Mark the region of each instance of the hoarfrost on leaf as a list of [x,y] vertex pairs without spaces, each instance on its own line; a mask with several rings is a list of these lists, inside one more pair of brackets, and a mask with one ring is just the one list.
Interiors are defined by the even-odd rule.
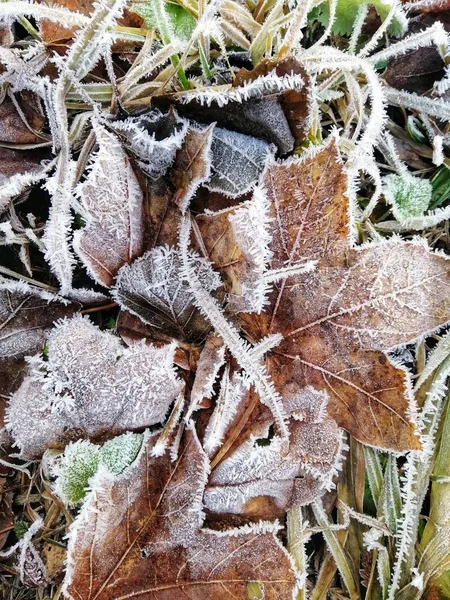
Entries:
[[205,185],[212,191],[221,192],[231,197],[239,196],[249,191],[257,182],[268,160],[273,156],[275,147],[262,140],[247,135],[216,127],[213,133],[211,148],[212,155],[211,176]]
[[147,435],[139,456],[123,475],[114,477],[100,470],[92,481],[92,490],[71,528],[68,552],[68,565],[64,588],[70,598],[95,598],[99,600],[110,600],[128,595],[131,588],[134,595],[148,596],[158,600],[171,600],[188,592],[192,599],[229,600],[230,596],[238,598],[246,597],[248,582],[260,581],[266,600],[292,600],[296,582],[296,575],[289,556],[276,537],[277,524],[265,523],[221,533],[202,528],[203,523],[202,498],[209,466],[194,430],[190,425],[183,439],[177,460],[173,463],[167,454],[160,457],[152,457],[152,447],[159,434]]
[[173,363],[175,344],[157,347],[141,343],[125,349],[116,335],[101,331],[86,318],[77,316],[71,319],[60,322],[48,336],[48,362],[37,358],[32,361],[29,373],[19,390],[11,398],[7,413],[8,427],[23,456],[39,456],[49,447],[62,447],[70,440],[82,438],[96,439],[163,422],[171,404],[179,392],[182,385],[176,374]]
[[97,282],[107,287],[111,286],[120,267],[136,258],[142,252],[143,238],[142,211],[143,194],[130,162],[117,137],[98,123],[94,123],[94,130],[99,149],[94,155],[85,181],[78,186],[77,192],[87,223],[83,229],[74,233],[74,247],[90,273]]
[[384,195],[387,201],[392,207],[394,217],[401,223],[410,218],[423,216],[425,212],[428,208],[432,198],[432,186],[429,180],[413,176],[408,174],[402,175],[389,174],[383,178],[383,187]]
[[[177,339],[192,341],[203,339],[210,327],[194,305],[189,285],[181,276],[182,265],[179,249],[160,246],[151,250],[131,264],[123,267],[119,272],[113,294],[116,300],[123,309],[128,310],[158,330]],[[209,293],[221,285],[219,277],[212,269],[208,261],[195,254],[191,254],[192,260],[196,273]]]
[[96,473],[100,465],[104,465],[112,474],[121,474],[136,458],[141,448],[143,439],[142,434],[128,432],[105,442],[102,446],[94,444],[87,440],[80,440],[70,443],[65,449],[62,455],[50,460],[52,474],[56,476],[54,487],[55,491],[67,506],[76,505],[84,499],[91,479]]
[[188,129],[188,122],[177,115],[172,109],[167,115],[155,109],[148,113],[137,117],[130,117],[125,120],[111,123],[111,127],[128,141],[131,150],[136,156],[143,171],[151,178],[156,180],[164,175],[175,159],[176,153],[180,148]]

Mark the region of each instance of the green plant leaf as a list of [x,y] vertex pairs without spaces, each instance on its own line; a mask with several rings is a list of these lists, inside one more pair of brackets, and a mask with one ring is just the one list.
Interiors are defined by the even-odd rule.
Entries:
[[[332,30],[334,34],[343,35],[351,35],[354,23],[361,5],[365,4],[374,6],[381,19],[384,20],[388,14],[391,7],[381,0],[337,0],[336,17]],[[393,20],[388,29],[389,33],[395,36],[399,36],[403,34],[405,30],[405,20],[403,14],[399,13]],[[325,26],[329,24],[329,4],[327,0],[320,7],[320,12],[317,19]]]
[[383,186],[385,199],[392,207],[392,211],[395,218],[400,222],[412,217],[421,217],[428,208],[432,198],[432,185],[428,180],[408,175],[403,176],[395,175],[389,175],[383,178]]
[[55,487],[58,494],[67,505],[74,505],[80,503],[84,498],[91,478],[95,475],[100,465],[104,465],[111,473],[120,474],[135,460],[142,445],[143,435],[127,432],[108,441],[102,446],[96,445],[86,440],[80,440],[67,446],[64,452],[60,457],[55,472],[57,476]]
[[[196,24],[196,20],[186,9],[179,5],[171,2],[165,2],[165,8],[166,14],[174,36],[182,41],[189,41]],[[158,29],[157,20],[154,5],[150,0],[146,2],[137,2],[132,5],[132,10],[144,19],[146,26],[150,29]]]

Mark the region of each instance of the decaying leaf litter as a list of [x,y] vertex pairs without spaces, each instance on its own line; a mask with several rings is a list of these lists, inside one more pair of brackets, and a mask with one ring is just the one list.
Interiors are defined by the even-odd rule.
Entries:
[[176,0],[33,3],[13,0],[1,4],[0,211],[1,416],[0,498],[1,596],[8,599],[243,598],[360,598],[397,600],[450,597],[447,379],[449,372],[450,270],[448,236],[450,165],[448,157],[448,7],[445,2],[294,1]]

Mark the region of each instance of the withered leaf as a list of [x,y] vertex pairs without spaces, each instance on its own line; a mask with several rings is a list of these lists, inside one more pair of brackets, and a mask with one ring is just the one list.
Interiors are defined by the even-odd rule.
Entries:
[[309,83],[309,78],[305,70],[297,59],[292,56],[281,58],[262,59],[251,71],[244,68],[237,73],[233,83],[234,87],[242,86],[247,82],[255,81],[259,77],[266,75],[273,72],[280,77],[294,74],[301,75],[305,82],[305,87],[301,90],[290,90],[282,92],[279,96],[279,101],[284,113],[295,141],[295,146],[299,146],[304,141],[305,135],[305,125],[307,121],[308,111],[308,92],[307,87]]
[[[342,448],[341,433],[335,422],[326,413],[327,395],[307,387],[302,396],[291,402],[289,413],[292,417],[289,424],[290,436],[289,453],[282,453],[282,439],[276,435],[267,440],[270,421],[266,422],[265,430],[259,432],[259,436],[252,435],[224,460],[214,468],[208,482],[204,498],[205,507],[213,513],[243,515],[250,518],[259,518],[272,519],[281,516],[286,509],[296,505],[308,504],[332,486],[332,478],[336,474]],[[230,384],[230,392],[237,386],[235,381]],[[223,407],[222,413],[231,412],[230,408]],[[231,397],[229,401],[232,405],[235,400]]]
[[[165,246],[157,246],[131,264],[124,267],[119,272],[116,285],[113,291],[113,296],[122,308],[131,312],[156,329],[175,338],[191,342],[198,341],[205,337],[210,327],[198,310],[194,305],[188,283],[182,279],[182,265],[179,250]],[[206,260],[195,255],[195,262],[198,275],[209,292],[220,286],[220,280]]]
[[211,159],[210,152],[214,126],[209,126],[208,128],[200,130],[191,126],[188,131],[184,139],[182,147],[177,151],[174,164],[171,170],[171,175],[176,188],[174,200],[183,212],[188,206],[190,201],[198,187],[202,183],[210,176]]
[[[409,91],[420,95],[427,92],[433,88],[433,84],[445,75],[445,64],[436,47],[429,46],[419,48],[390,60],[382,78],[392,87]],[[446,31],[450,31],[450,15],[447,10],[443,12],[434,12],[427,14],[422,14],[410,20],[408,26],[408,36],[419,32],[430,27],[439,20]]]
[[106,473],[99,473],[92,482],[93,490],[72,527],[65,588],[70,598],[88,600],[117,600],[129,597],[130,592],[143,600],[172,600],[179,597],[188,597],[192,600],[246,598],[249,584],[259,582],[266,600],[291,600],[296,584],[296,577],[289,557],[277,539],[274,526],[264,524],[220,533],[202,528],[202,497],[208,470],[208,463],[194,431],[188,428],[176,462],[171,462],[167,454],[158,458],[153,457],[151,452],[158,434],[149,436],[140,455],[123,476],[115,479]]
[[309,258],[317,261],[316,270],[302,275],[294,275],[275,285],[270,298],[270,304],[261,315],[241,314],[242,328],[251,342],[255,342],[271,333],[280,333],[283,341],[267,355],[266,366],[279,393],[287,401],[300,396],[308,385],[329,393],[328,411],[337,423],[363,442],[382,448],[400,451],[420,447],[412,413],[409,377],[405,370],[385,354],[396,347],[408,343],[446,323],[450,318],[450,303],[448,289],[450,282],[450,262],[447,257],[433,253],[420,241],[405,242],[394,237],[384,242],[357,247],[352,246],[349,203],[346,176],[335,145],[333,141],[318,153],[284,164],[270,164],[262,179],[267,195],[272,269],[290,268]]
[[86,318],[76,316],[71,319],[60,322],[48,335],[48,361],[34,358],[28,375],[18,390],[12,397],[7,410],[8,427],[24,457],[35,457],[40,455],[49,447],[61,447],[70,440],[116,435],[128,430],[138,429],[163,421],[171,404],[183,386],[176,374],[173,364],[175,348],[173,344],[158,348],[142,343],[125,349],[117,336],[101,331]]
[[74,247],[95,280],[107,287],[111,286],[120,267],[136,258],[142,252],[143,238],[142,213],[143,195],[130,161],[116,136],[106,130],[103,126],[96,124],[94,129],[99,147],[93,158],[86,180],[78,186],[78,193],[82,207],[84,208],[87,224],[83,229],[74,233]]
[[213,134],[211,148],[212,159],[211,170],[211,176],[205,184],[211,191],[220,192],[232,197],[239,196],[249,191],[257,182],[266,162],[273,155],[275,147],[262,140],[226,129],[215,127]]
[[21,99],[18,94],[16,100],[22,114],[22,117],[18,111],[12,100],[8,98],[3,101],[0,105],[0,141],[13,144],[35,144],[44,141],[35,132],[41,130],[45,121],[44,117],[38,110],[32,95],[28,96],[24,94]]
[[24,376],[25,370],[25,356],[34,354],[41,351],[44,345],[46,331],[51,328],[54,322],[63,317],[71,314],[79,307],[75,304],[70,304],[65,300],[43,290],[31,286],[22,282],[2,281],[0,285],[0,423],[3,424],[4,407],[7,397],[19,387]]

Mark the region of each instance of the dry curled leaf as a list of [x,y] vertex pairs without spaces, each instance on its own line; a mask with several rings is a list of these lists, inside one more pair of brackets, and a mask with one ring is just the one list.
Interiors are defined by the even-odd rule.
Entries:
[[193,600],[246,598],[248,587],[254,582],[258,582],[265,600],[292,600],[297,578],[289,557],[276,537],[277,526],[267,523],[218,533],[203,528],[202,497],[208,470],[208,463],[194,431],[188,428],[176,461],[171,462],[167,454],[158,458],[152,456],[152,448],[158,435],[148,436],[141,453],[125,475],[115,478],[101,471],[92,482],[93,490],[71,529],[65,590],[72,600],[120,600],[131,596],[149,600],[172,600],[186,596]]
[[357,439],[377,447],[400,451],[421,446],[414,421],[409,375],[387,352],[412,341],[446,323],[450,317],[450,304],[447,291],[450,281],[450,262],[446,257],[432,252],[420,241],[405,242],[397,238],[360,247],[352,246],[349,200],[347,196],[347,177],[333,142],[319,152],[288,163],[269,165],[262,179],[267,195],[272,270],[290,269],[311,258],[317,262],[315,270],[301,275],[292,275],[276,284],[269,298],[271,304],[260,314],[240,314],[242,329],[253,344],[271,333],[281,334],[284,340],[267,355],[266,365],[276,388],[286,402],[301,395],[307,385],[326,391],[330,397],[328,408],[330,415]]
[[41,455],[49,447],[61,447],[70,440],[84,438],[95,439],[149,426],[163,421],[171,404],[181,389],[182,385],[176,374],[173,364],[175,348],[173,344],[159,348],[141,343],[125,349],[117,336],[101,331],[86,318],[77,315],[71,319],[60,322],[48,336],[48,361],[34,358],[28,375],[16,393],[12,396],[7,412],[8,427],[21,451],[23,456],[34,457]]
[[118,271],[123,265],[130,262],[142,252],[143,238],[142,211],[143,194],[129,159],[115,135],[107,131],[103,126],[96,124],[94,129],[99,147],[93,158],[86,180],[78,186],[78,193],[87,221],[86,227],[74,234],[74,246],[80,257],[95,280],[107,287],[111,286]]

